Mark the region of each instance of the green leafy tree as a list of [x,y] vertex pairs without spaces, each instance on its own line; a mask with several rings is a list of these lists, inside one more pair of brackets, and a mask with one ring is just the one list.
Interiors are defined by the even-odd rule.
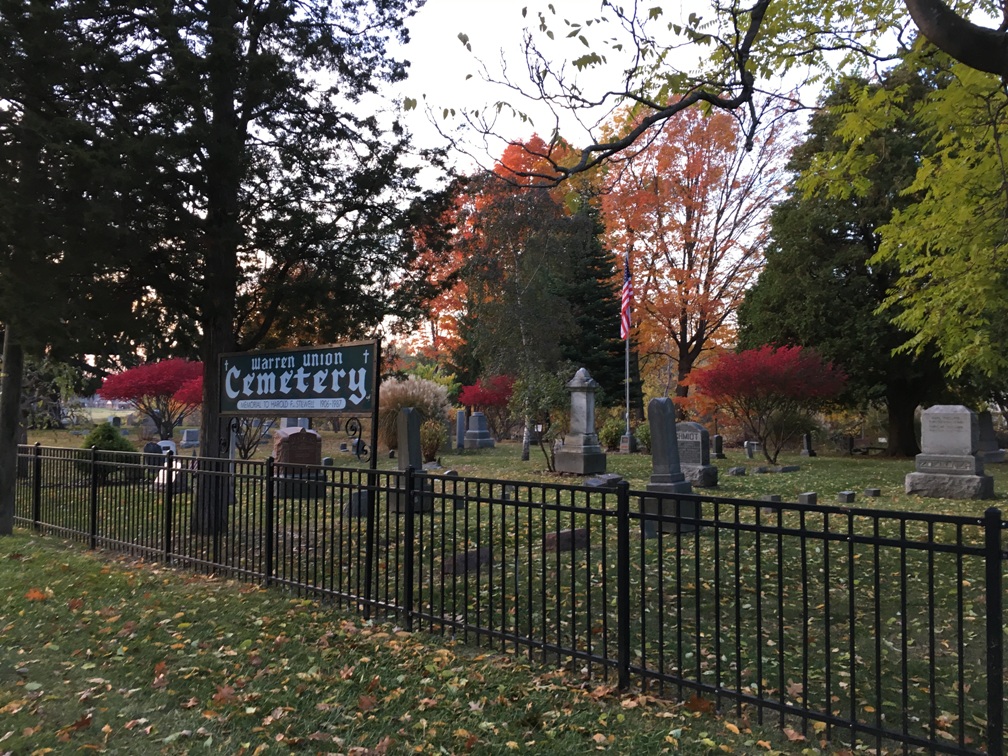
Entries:
[[[891,323],[891,313],[877,312],[899,274],[894,264],[871,262],[880,244],[879,228],[889,221],[894,210],[909,204],[902,192],[912,181],[925,147],[924,139],[908,117],[894,122],[892,129],[858,144],[859,153],[877,157],[859,173],[860,196],[838,197],[824,190],[806,194],[792,184],[786,199],[775,208],[771,220],[771,243],[765,253],[766,265],[739,309],[739,346],[750,349],[766,344],[813,347],[826,359],[842,367],[848,376],[845,397],[851,405],[884,404],[888,418],[888,453],[906,456],[918,453],[913,417],[917,406],[944,398],[947,383],[934,354],[893,354],[911,335]],[[849,148],[838,132],[842,120],[837,111],[852,104],[863,91],[898,90],[920,102],[936,84],[935,80],[902,65],[873,86],[854,78],[839,84],[824,102],[825,107],[811,119],[809,138],[794,151],[789,166],[800,184],[821,165],[843,157]]]
[[[612,255],[603,245],[601,239],[605,231],[599,211],[591,205],[588,197],[575,196],[577,208],[571,219],[572,235],[569,262],[561,271],[557,284],[557,292],[567,304],[572,318],[571,332],[561,340],[560,355],[563,360],[580,367],[585,367],[602,388],[597,398],[601,406],[618,406],[624,402],[625,368],[625,344],[619,337],[620,296],[613,283],[617,280]],[[633,403],[642,408],[639,377],[637,383],[631,385]]]
[[144,292],[123,267],[137,246],[134,221],[148,204],[142,199],[131,135],[142,114],[130,98],[120,98],[116,83],[138,80],[138,49],[110,56],[107,43],[117,24],[102,15],[104,4],[83,0],[78,3],[40,3],[6,0],[0,3],[0,227],[0,321],[4,326],[4,360],[0,389],[0,533],[11,533],[13,517],[14,476],[25,358],[62,360],[86,354],[108,355],[110,344],[131,344],[144,326],[126,304]]
[[817,160],[800,185],[807,193],[816,192],[854,203],[863,203],[870,192],[864,177],[888,157],[865,149],[864,144],[893,142],[895,131],[913,132],[920,141],[920,159],[888,222],[878,228],[880,243],[870,265],[898,270],[882,303],[886,314],[907,333],[900,351],[915,355],[937,354],[947,374],[963,383],[976,384],[978,374],[984,384],[996,385],[1008,366],[1008,360],[1001,346],[1007,334],[1004,323],[1008,312],[1008,282],[1003,265],[1008,229],[1004,208],[1008,205],[1008,174],[1003,158],[1008,145],[1004,133],[1008,125],[1008,98],[997,78],[951,62],[928,45],[919,45],[905,63],[933,82],[923,97],[914,97],[906,87],[863,89],[842,115],[837,131],[845,150]]
[[[130,211],[92,226],[124,232],[130,257],[124,271],[80,279],[96,286],[107,280],[119,294],[114,298],[82,297],[81,309],[92,300],[145,326],[150,336],[119,342],[155,356],[169,353],[200,357],[205,367],[201,451],[206,457],[223,449],[217,392],[219,354],[278,341],[359,337],[378,328],[387,313],[406,312],[421,278],[401,275],[413,250],[407,229],[436,216],[414,183],[419,167],[403,167],[410,140],[398,123],[383,120],[372,104],[380,86],[403,79],[406,67],[386,53],[390,41],[406,39],[404,21],[418,4],[412,0],[239,2],[235,0],[197,0],[171,5],[117,0],[77,6],[11,2],[0,18],[1,34],[25,47],[12,84],[29,99],[37,92],[56,102],[69,91],[79,98],[79,111],[104,115],[109,139],[120,149],[99,182],[87,173],[92,191],[130,198]],[[50,156],[35,143],[40,132],[74,159],[90,158],[87,138],[61,132],[65,107],[26,107],[9,149]],[[209,487],[194,510],[194,528],[203,532],[221,529],[228,496]],[[45,30],[63,23],[73,36],[65,57],[49,51]],[[36,201],[39,233],[60,214]],[[98,231],[81,234],[80,246],[106,252]],[[102,87],[99,98],[77,84],[85,74]],[[42,251],[56,259],[77,260],[62,249]],[[48,78],[36,85],[35,57]],[[129,166],[122,179],[114,169]]]

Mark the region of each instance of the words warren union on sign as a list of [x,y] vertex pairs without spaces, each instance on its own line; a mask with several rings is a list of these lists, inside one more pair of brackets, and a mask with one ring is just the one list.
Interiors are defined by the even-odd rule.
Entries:
[[376,371],[375,359],[376,347],[375,341],[278,351],[225,354],[221,356],[221,382],[219,394],[222,414],[254,414],[290,411],[321,413],[368,414],[372,413]]

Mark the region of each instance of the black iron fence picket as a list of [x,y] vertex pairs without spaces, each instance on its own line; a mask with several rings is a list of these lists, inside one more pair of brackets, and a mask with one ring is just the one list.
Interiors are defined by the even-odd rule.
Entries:
[[390,471],[190,458],[35,447],[20,447],[15,521],[22,526],[177,566],[275,586],[361,612],[503,650],[518,650],[624,689],[634,681],[650,692],[750,715],[799,737],[880,749],[896,744],[941,753],[1004,753],[1004,530],[1008,525],[996,508],[974,517],[634,491],[624,482],[612,488],[457,477],[414,470]]

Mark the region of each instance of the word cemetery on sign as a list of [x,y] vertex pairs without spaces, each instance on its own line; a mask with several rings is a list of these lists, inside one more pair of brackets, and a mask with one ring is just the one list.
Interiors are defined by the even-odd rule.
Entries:
[[376,341],[270,352],[234,353],[221,355],[219,397],[222,415],[281,413],[287,411],[321,413],[372,414],[376,373]]

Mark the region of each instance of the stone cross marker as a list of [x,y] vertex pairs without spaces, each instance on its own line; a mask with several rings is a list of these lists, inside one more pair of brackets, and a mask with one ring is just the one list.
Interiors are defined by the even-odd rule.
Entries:
[[905,491],[928,497],[960,499],[985,499],[993,497],[993,477],[984,474],[983,460],[977,453],[979,445],[979,423],[976,413],[961,405],[936,405],[922,412],[922,453],[915,457],[916,469],[905,477]]

